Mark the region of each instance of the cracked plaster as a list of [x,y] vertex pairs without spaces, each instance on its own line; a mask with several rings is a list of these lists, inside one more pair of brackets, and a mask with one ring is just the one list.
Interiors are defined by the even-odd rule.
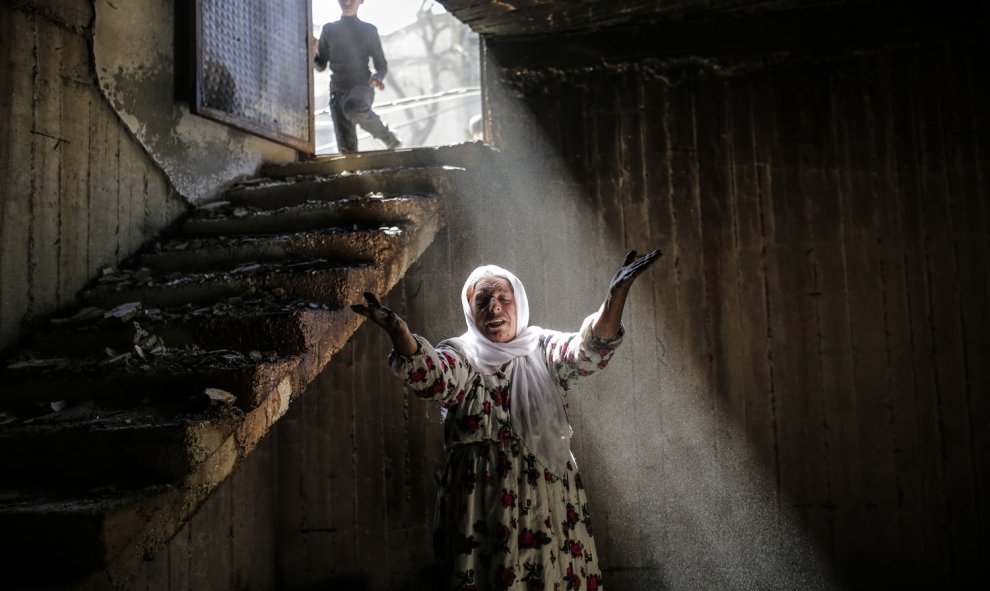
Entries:
[[193,204],[209,200],[235,180],[256,174],[262,164],[296,161],[295,150],[243,132],[191,113],[189,104],[176,98],[175,81],[175,11],[173,2],[157,2],[150,0],[132,0],[124,10],[106,0],[95,0],[94,56],[100,89],[128,128],[169,178],[179,193]]

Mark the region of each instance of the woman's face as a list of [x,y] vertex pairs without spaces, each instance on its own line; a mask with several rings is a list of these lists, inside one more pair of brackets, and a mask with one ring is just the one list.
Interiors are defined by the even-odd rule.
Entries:
[[501,343],[506,343],[514,339],[516,335],[516,308],[514,294],[510,283],[507,279],[500,277],[486,277],[475,283],[471,300],[475,324],[479,331],[492,342]]

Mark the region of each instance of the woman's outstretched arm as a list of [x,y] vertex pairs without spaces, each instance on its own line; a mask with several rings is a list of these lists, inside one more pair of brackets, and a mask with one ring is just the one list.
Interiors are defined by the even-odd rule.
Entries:
[[353,311],[370,319],[373,323],[382,328],[388,333],[396,352],[407,357],[414,355],[417,351],[419,346],[409,329],[406,322],[391,310],[380,303],[375,295],[365,291],[364,296],[367,301],[367,305],[354,304],[350,306]]
[[620,330],[622,314],[629,291],[636,278],[658,259],[663,255],[659,250],[654,250],[640,258],[636,259],[636,251],[630,251],[627,255],[622,267],[618,271],[611,281],[608,294],[600,310],[600,314],[592,327],[592,331],[597,338],[604,340],[609,340],[617,336]]

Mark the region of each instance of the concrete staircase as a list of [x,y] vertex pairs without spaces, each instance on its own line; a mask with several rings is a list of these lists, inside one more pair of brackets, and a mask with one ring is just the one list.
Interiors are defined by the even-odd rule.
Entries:
[[355,331],[362,319],[347,308],[366,292],[387,293],[445,225],[445,201],[460,191],[469,165],[486,151],[480,144],[439,149],[373,153],[317,160],[266,170],[266,177],[239,184],[217,201],[199,207],[182,225],[119,268],[105,268],[82,295],[82,306],[51,320],[17,350],[6,353],[0,375],[0,548],[0,588],[119,588],[181,528],[213,490],[229,476]]

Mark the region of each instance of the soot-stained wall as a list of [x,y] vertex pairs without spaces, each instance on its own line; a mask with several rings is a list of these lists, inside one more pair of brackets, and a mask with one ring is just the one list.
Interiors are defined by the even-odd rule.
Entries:
[[121,123],[98,90],[89,47],[92,40],[93,3],[79,0],[4,3],[0,8],[0,158],[0,348],[13,344],[25,331],[23,321],[42,317],[58,308],[73,304],[79,289],[98,274],[102,267],[118,263],[185,211],[188,206]]
[[[555,294],[549,305],[565,307],[588,287],[585,268],[604,278],[623,249],[659,246],[667,255],[641,286],[626,319],[630,339],[596,390],[574,397],[572,415],[609,584],[618,589],[873,588],[894,584],[934,586],[974,573],[979,556],[987,553],[988,419],[988,241],[987,64],[976,44],[932,39],[807,52],[711,54],[633,59],[571,67],[531,67],[510,42],[490,47],[488,113],[495,143],[536,183],[526,192],[504,194],[507,215],[491,218],[492,233],[464,237],[483,241],[490,259],[519,249],[562,272],[531,276],[531,292]],[[567,164],[563,176],[578,186],[565,208],[547,195],[561,181],[558,158]],[[540,220],[536,226],[511,214],[515,207]],[[553,64],[554,51],[544,42],[540,60]]]

